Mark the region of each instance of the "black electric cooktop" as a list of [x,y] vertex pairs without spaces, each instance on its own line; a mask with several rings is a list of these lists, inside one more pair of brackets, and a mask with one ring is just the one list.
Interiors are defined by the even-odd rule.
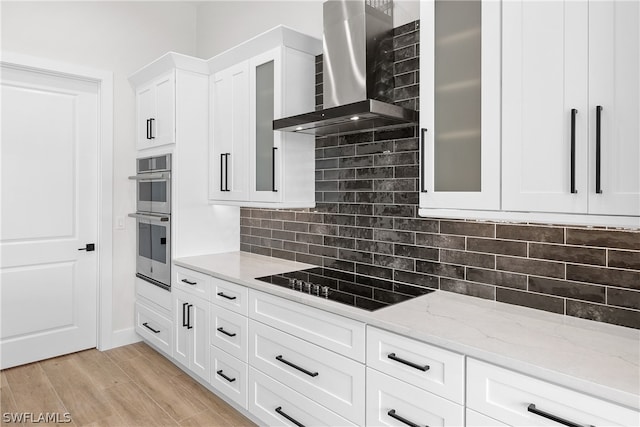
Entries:
[[312,295],[371,311],[385,307],[422,295],[433,292],[433,289],[425,288],[383,279],[373,278],[368,276],[320,267],[255,278],[258,280]]

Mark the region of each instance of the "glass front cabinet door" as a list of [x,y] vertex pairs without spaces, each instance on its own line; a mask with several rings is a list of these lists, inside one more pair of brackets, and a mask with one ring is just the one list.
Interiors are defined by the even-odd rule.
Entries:
[[251,121],[250,125],[251,133],[250,140],[251,184],[252,197],[253,201],[270,202],[276,202],[280,200],[279,190],[281,163],[280,159],[281,139],[281,132],[273,132],[273,119],[281,117],[281,98],[274,95],[282,92],[281,48],[276,48],[250,59],[250,101]]
[[434,0],[421,2],[420,39],[420,94],[421,182],[420,205],[422,215],[428,215],[437,211],[450,209],[497,210],[500,206],[500,3],[492,1],[455,1]]

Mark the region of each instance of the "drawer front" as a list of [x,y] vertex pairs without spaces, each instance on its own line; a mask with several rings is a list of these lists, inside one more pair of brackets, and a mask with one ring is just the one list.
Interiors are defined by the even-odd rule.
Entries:
[[209,300],[211,288],[212,277],[196,271],[176,266],[174,266],[173,271],[174,279],[172,285],[176,288],[190,293],[206,300]]
[[211,326],[210,330],[211,336],[211,344],[218,347],[238,359],[247,362],[248,339],[248,319],[244,316],[211,303]]
[[247,400],[248,368],[247,364],[239,360],[216,347],[211,346],[211,385],[226,396],[244,408],[247,409]]
[[509,425],[520,426],[560,425],[551,421],[548,417],[553,416],[581,425],[605,426],[622,425],[640,425],[640,413],[554,384],[473,359],[467,358],[467,406],[470,408]]
[[508,427],[507,425],[470,409],[466,409],[466,419],[465,426],[470,427]]
[[364,363],[365,349],[365,324],[360,322],[300,304],[278,297],[252,290],[250,294],[250,312],[249,317],[310,342],[358,361]]
[[222,307],[245,316],[248,314],[248,289],[243,286],[216,278],[212,278],[213,285],[212,290],[211,301],[215,304]]
[[367,403],[366,426],[387,426],[410,425],[410,423],[421,426],[439,427],[444,426],[462,426],[464,422],[464,407],[409,384],[367,367]]
[[137,277],[136,276],[135,281],[136,292],[137,296],[143,297],[156,304],[168,314],[164,317],[170,317],[169,313],[171,313],[172,307],[171,296],[171,292],[157,286]]
[[365,368],[362,364],[257,322],[250,320],[250,335],[249,364],[257,369],[308,397],[341,416],[357,424],[364,424]]
[[249,368],[249,411],[261,420],[267,426],[286,426],[297,427],[301,425],[309,427],[318,426],[355,426],[355,425],[319,404],[253,368]]
[[135,307],[135,328],[137,333],[160,350],[170,356],[172,353],[172,324],[171,320],[161,315],[143,304],[136,302]]
[[367,326],[367,365],[385,373],[460,404],[464,404],[464,356],[418,341],[369,326]]

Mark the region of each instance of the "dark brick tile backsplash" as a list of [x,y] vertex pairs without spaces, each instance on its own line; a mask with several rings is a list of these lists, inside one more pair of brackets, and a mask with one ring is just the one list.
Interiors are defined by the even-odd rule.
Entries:
[[[391,289],[409,295],[419,295],[430,289],[453,292],[561,314],[640,329],[640,230],[625,230],[557,225],[497,223],[485,221],[421,218],[417,216],[419,143],[416,127],[410,127],[316,139],[316,208],[295,210],[241,209],[241,250],[280,258],[300,261],[335,269],[339,275],[352,278],[356,272],[366,277],[352,290],[383,301],[392,298]],[[418,107],[419,21],[394,29],[396,104],[413,107]],[[316,71],[318,103],[322,102],[322,57],[318,56]],[[383,289],[373,289],[367,281],[367,277],[389,280]]]

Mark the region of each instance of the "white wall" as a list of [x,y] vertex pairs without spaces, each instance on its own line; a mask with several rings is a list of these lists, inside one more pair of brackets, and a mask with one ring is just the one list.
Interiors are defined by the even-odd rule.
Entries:
[[132,336],[134,301],[135,247],[135,220],[125,216],[135,210],[135,186],[126,177],[135,174],[135,95],[127,79],[130,74],[170,50],[194,56],[196,48],[196,5],[188,2],[10,2],[2,1],[1,42],[2,50],[60,61],[83,66],[112,71],[114,76],[114,165],[113,208],[114,222],[119,217],[125,217],[126,230],[116,230],[114,224],[113,247],[113,320],[114,344],[118,344],[118,330],[124,336]]
[[[226,1],[213,1],[200,3],[197,14],[197,56],[207,59],[220,53],[252,37],[278,25],[283,24],[297,30],[320,39],[322,38],[322,5],[325,0],[298,0],[272,1],[260,0],[248,1],[228,0]],[[419,19],[419,0],[394,0],[394,27]]]

